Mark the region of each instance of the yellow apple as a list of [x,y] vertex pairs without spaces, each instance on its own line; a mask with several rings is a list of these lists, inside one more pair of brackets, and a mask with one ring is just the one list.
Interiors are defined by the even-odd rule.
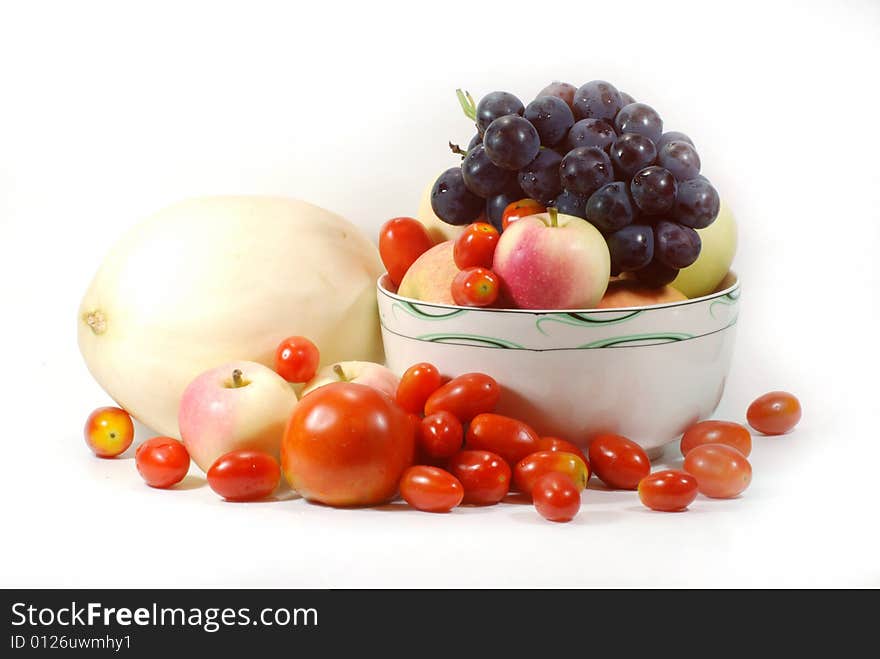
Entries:
[[689,298],[694,298],[706,295],[716,290],[726,276],[735,255],[737,243],[737,224],[729,208],[722,199],[718,217],[709,227],[697,230],[702,242],[700,255],[693,264],[681,270],[671,285]]

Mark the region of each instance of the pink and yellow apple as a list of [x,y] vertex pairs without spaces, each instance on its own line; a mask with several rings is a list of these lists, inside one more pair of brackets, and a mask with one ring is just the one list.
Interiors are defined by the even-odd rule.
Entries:
[[181,398],[178,421],[182,440],[193,460],[206,473],[217,458],[232,451],[245,449],[261,451],[278,458],[284,428],[297,403],[295,389],[274,371],[261,364],[247,361],[230,362],[201,374],[188,385]]
[[302,393],[302,398],[320,387],[337,382],[350,382],[365,385],[384,393],[394,400],[400,379],[391,370],[382,365],[370,362],[354,361],[348,361],[327,365],[320,369],[313,379],[306,383]]
[[455,304],[451,291],[452,282],[459,270],[455,263],[453,253],[454,241],[448,240],[433,247],[425,252],[412,264],[403,278],[397,292],[401,296],[423,301],[444,304]]
[[594,226],[582,219],[564,214],[557,214],[555,210],[523,218],[510,225],[501,235],[494,255],[493,270],[502,278],[504,295],[517,307],[528,309],[590,309],[600,302],[608,284],[610,269],[610,258],[605,239]]
[[617,279],[609,282],[606,292],[596,307],[600,309],[623,308],[671,303],[686,300],[686,296],[671,286],[656,288],[649,287],[635,280],[623,279]]

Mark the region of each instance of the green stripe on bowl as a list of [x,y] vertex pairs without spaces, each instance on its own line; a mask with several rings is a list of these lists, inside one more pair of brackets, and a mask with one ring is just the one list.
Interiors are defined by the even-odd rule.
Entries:
[[[405,312],[409,315],[419,319],[432,321],[437,320],[443,320],[455,317],[467,313],[467,310],[461,309],[449,311],[442,313],[428,313],[410,303],[402,301],[395,301],[392,305],[392,309],[396,310],[399,309]],[[425,307],[431,309],[439,309],[436,307]]]
[[416,339],[426,341],[440,343],[455,343],[461,341],[470,341],[478,345],[486,345],[499,348],[512,349],[527,349],[523,345],[500,338],[469,334],[428,334],[415,337]]
[[637,334],[606,338],[578,346],[579,349],[603,348],[619,345],[644,341],[651,341],[655,343],[668,343],[681,341],[696,338],[694,335],[686,333],[648,333],[646,334]]
[[543,323],[550,322],[574,326],[585,326],[608,325],[623,323],[628,321],[640,315],[642,311],[627,312],[622,316],[607,318],[600,318],[588,316],[580,313],[564,313],[548,315],[540,318],[535,321],[536,328],[541,334],[548,335],[542,326]]

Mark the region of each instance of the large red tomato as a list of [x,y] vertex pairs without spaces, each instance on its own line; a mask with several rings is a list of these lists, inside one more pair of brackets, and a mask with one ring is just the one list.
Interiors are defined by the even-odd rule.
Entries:
[[408,414],[387,396],[370,387],[354,383],[340,382],[320,387],[302,399],[295,409],[286,428],[281,447],[282,470],[291,487],[308,500],[335,506],[373,505],[388,501],[396,494],[402,474],[413,463],[415,451],[415,424]]

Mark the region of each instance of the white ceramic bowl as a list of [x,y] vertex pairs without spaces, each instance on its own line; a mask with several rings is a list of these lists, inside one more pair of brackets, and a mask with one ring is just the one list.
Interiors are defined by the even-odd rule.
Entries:
[[689,425],[712,414],[722,396],[733,350],[738,309],[739,282],[731,272],[719,290],[708,296],[674,303],[621,309],[570,311],[541,311],[510,309],[480,309],[422,302],[399,296],[388,290],[386,275],[378,279],[377,294],[387,365],[399,375],[416,362],[431,362],[448,377],[468,372],[484,372],[494,377],[504,388],[498,412],[524,420],[542,435],[556,435],[585,446],[599,432],[614,432],[631,438],[653,453],[680,436]]

